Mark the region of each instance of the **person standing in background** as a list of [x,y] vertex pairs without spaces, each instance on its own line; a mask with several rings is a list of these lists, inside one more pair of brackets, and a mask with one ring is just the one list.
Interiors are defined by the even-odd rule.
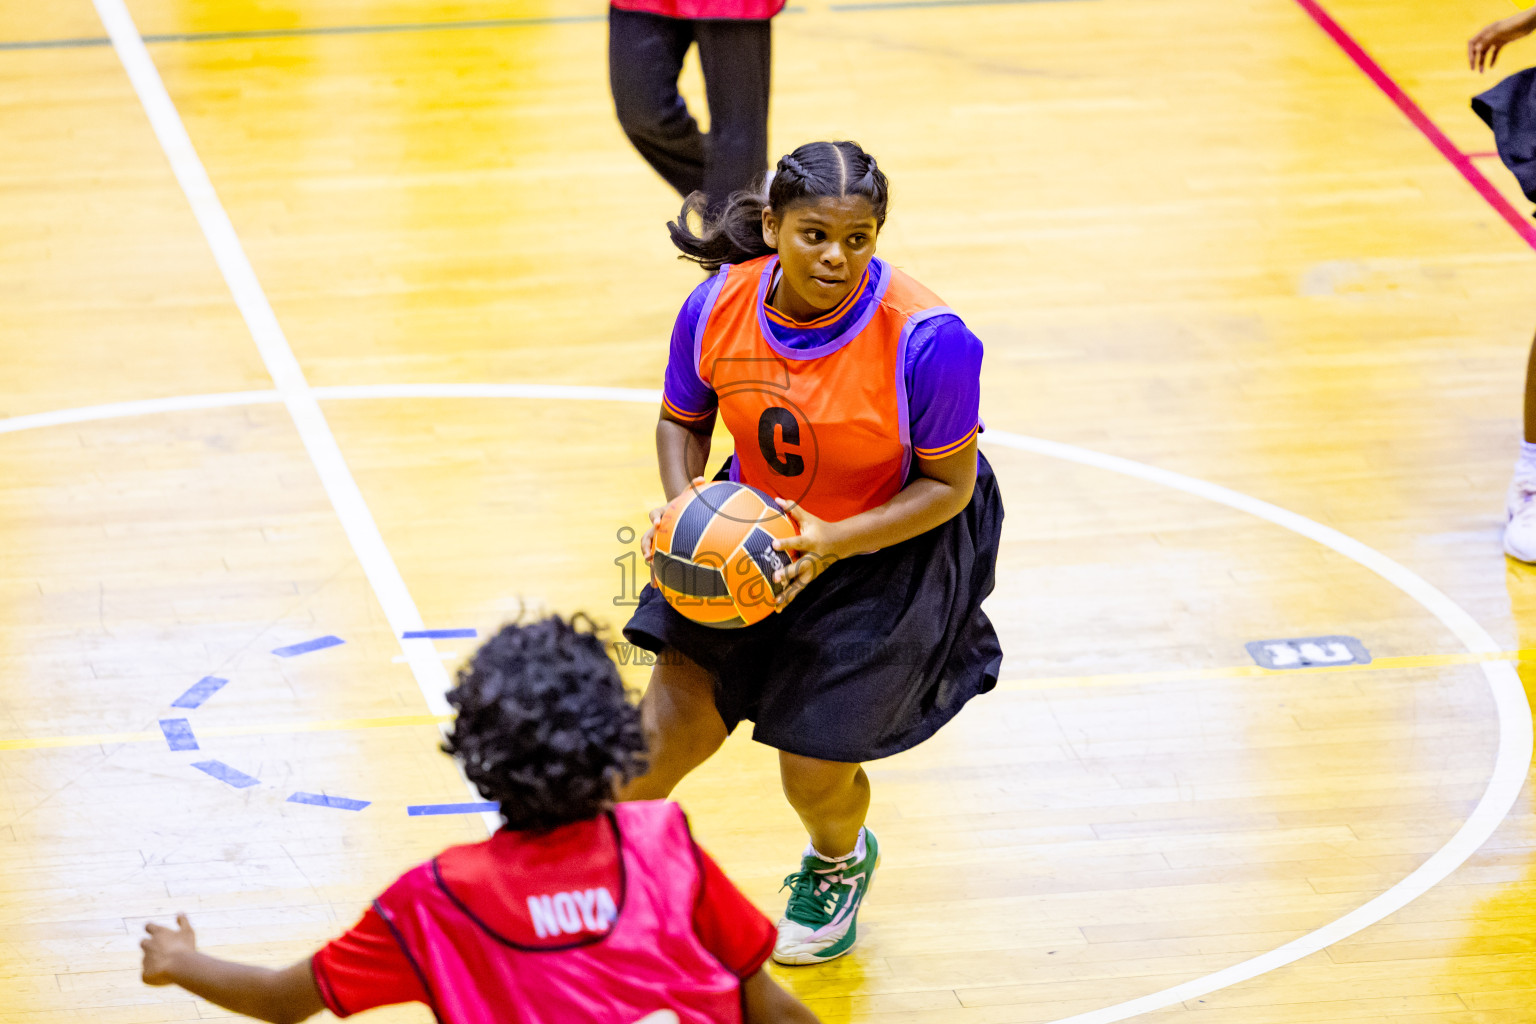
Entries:
[[[620,126],[640,154],[683,197],[702,190],[711,213],[721,208],[731,193],[757,185],[767,171],[767,126],[770,82],[771,18],[783,8],[785,0],[614,0],[610,8],[609,64],[611,89]],[[710,131],[701,133],[677,86],[686,52],[696,42],[707,93]]]
[[[1531,165],[1536,146],[1536,69],[1527,69],[1473,100],[1473,108],[1494,130],[1501,158],[1517,176],[1527,196],[1536,202],[1536,172]],[[1536,342],[1533,343],[1526,373],[1522,446],[1507,497],[1503,548],[1508,555],[1524,563],[1536,563]],[[1468,42],[1469,67],[1480,73],[1492,68],[1504,47],[1536,31],[1536,6],[1485,27]]]

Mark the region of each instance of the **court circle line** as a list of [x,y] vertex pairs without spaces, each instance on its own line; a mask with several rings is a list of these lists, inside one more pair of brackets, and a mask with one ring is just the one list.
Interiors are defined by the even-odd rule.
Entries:
[[[1302,959],[1360,931],[1402,908],[1451,874],[1489,838],[1514,805],[1530,768],[1532,749],[1532,714],[1514,665],[1500,660],[1479,663],[1493,696],[1500,734],[1494,768],[1484,792],[1471,814],[1449,840],[1416,869],[1382,893],[1334,921],[1270,951],[1205,976],[1137,998],[1057,1020],[1048,1024],[1110,1024],[1218,991]],[[1473,654],[1499,654],[1502,648],[1473,617],[1437,588],[1401,564],[1361,542],[1299,514],[1208,481],[1077,446],[991,429],[981,436],[988,444],[1091,467],[1167,487],[1246,513],[1317,542],[1373,572],[1424,607]],[[311,387],[309,391],[317,400],[476,398],[661,404],[659,390],[551,385],[458,384],[443,383]],[[157,398],[24,415],[0,420],[0,433],[173,412],[283,403],[276,389]]]

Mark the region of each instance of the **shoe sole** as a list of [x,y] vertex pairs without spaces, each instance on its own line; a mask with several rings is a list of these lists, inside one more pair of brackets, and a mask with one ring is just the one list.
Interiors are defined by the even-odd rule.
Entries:
[[1510,558],[1522,564],[1536,564],[1536,555],[1528,555],[1515,551],[1506,541],[1503,545],[1503,552]]
[[[829,955],[824,955],[814,952],[795,953],[787,955],[782,955],[775,951],[772,956],[774,962],[784,966],[802,966],[828,962],[845,955],[852,950],[854,943],[850,943],[840,951]],[[850,933],[856,932],[856,924],[850,927]]]
[[1506,526],[1505,536],[1502,540],[1502,548],[1504,553],[1508,556],[1523,564],[1536,564],[1536,554],[1522,553],[1515,550],[1508,540],[1508,531]]
[[1536,564],[1536,553],[1523,553],[1515,550],[1509,541],[1509,528],[1515,516],[1507,510],[1505,526],[1501,540],[1501,546],[1504,553],[1511,558],[1523,564]]
[[[783,955],[776,950],[772,954],[773,961],[784,966],[801,966],[832,961],[851,952],[857,942],[857,911],[848,931],[837,942],[826,948],[831,949],[843,947],[836,952],[829,954],[816,951],[799,952]],[[865,888],[863,899],[867,899],[872,888],[873,874],[877,872],[882,860],[882,854],[877,852],[875,867]],[[863,909],[861,899],[860,912]]]

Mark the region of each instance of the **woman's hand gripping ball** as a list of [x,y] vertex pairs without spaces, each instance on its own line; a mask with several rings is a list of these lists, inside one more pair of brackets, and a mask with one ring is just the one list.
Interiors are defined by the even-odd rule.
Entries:
[[[651,525],[642,537],[641,543],[643,560],[649,565],[653,563],[655,536],[666,506],[653,507],[649,512],[648,516]],[[690,487],[699,487],[707,481],[703,476],[693,478],[690,482]]]
[[788,582],[776,601],[777,610],[781,610],[833,563],[849,554],[844,548],[837,524],[823,520],[792,502],[781,498],[775,500],[799,531],[796,536],[772,542],[775,550],[796,552],[797,558],[786,568],[774,573],[775,582]]

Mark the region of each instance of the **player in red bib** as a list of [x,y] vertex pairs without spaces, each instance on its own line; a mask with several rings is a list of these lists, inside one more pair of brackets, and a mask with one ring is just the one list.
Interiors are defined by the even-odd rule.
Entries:
[[851,141],[805,144],[780,160],[765,196],[739,193],[696,234],[689,221],[704,210],[696,196],[670,228],[678,249],[714,274],[688,298],[674,328],[657,437],[662,484],[669,501],[705,472],[716,417],[729,429],[736,449],[721,473],[774,495],[799,526],[799,536],[775,545],[802,553],[777,583],[779,612],[743,629],[716,630],[684,618],[649,585],[624,632],[629,640],[660,655],[642,706],[654,754],[648,774],[626,787],[626,798],[657,799],[714,752],[740,720],[754,721],[754,738],[779,750],[783,789],[810,834],[779,928],[773,956],[786,964],[816,963],[845,954],[857,939],[857,916],[879,860],[879,846],[865,825],[871,787],[861,762],[891,755],[923,741],[997,680],[1002,649],[980,603],[991,590],[1004,508],[991,469],[978,450],[981,343],[937,296],[874,254],[888,206],[888,183],[872,157]]
[[614,788],[643,769],[645,757],[638,712],[627,700],[617,670],[592,630],[552,617],[526,626],[507,626],[478,651],[447,696],[458,712],[445,749],[461,759],[466,774],[487,799],[498,801],[507,826],[483,843],[454,847],[403,875],[379,897],[350,931],[305,960],[280,970],[230,963],[199,953],[185,915],[176,929],[149,924],[142,978],[151,985],[177,984],[234,1012],[273,1022],[299,1022],[326,1008],[339,1017],[393,1003],[424,1002],[443,1024],[570,1024],[720,1024],[724,1022],[814,1024],[817,1018],[764,972],[775,930],[694,843],[679,807],[662,801],[613,805]]

